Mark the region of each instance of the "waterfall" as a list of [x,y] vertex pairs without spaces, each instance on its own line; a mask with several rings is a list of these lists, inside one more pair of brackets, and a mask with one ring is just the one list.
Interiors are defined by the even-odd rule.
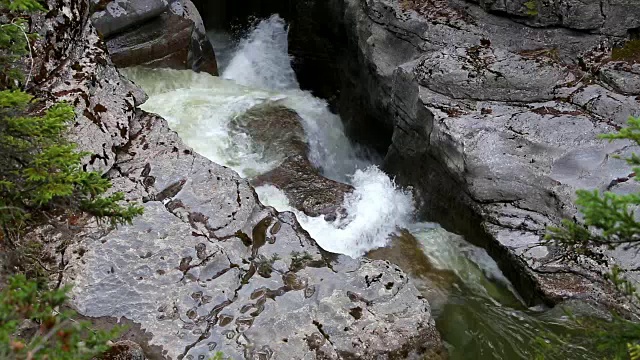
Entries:
[[222,78],[233,80],[238,84],[276,91],[298,89],[299,87],[294,71],[291,66],[291,58],[288,53],[288,30],[285,21],[277,15],[273,15],[268,19],[261,21],[249,35],[241,41],[237,51],[223,72]]

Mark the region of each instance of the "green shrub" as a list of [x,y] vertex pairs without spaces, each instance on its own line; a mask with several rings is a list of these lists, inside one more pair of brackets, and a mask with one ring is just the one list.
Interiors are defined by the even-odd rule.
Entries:
[[[118,329],[109,332],[93,331],[86,324],[72,320],[73,312],[63,310],[68,288],[48,290],[48,270],[41,261],[45,256],[42,242],[22,239],[26,231],[33,227],[62,222],[71,225],[83,214],[93,215],[100,221],[107,221],[113,226],[131,222],[134,217],[142,213],[142,208],[134,204],[123,205],[124,195],[120,193],[106,195],[112,183],[97,172],[83,172],[81,161],[88,153],[76,151],[76,146],[66,139],[69,124],[75,119],[74,108],[67,103],[57,103],[47,108],[35,98],[17,87],[28,85],[31,75],[32,56],[30,44],[36,35],[26,33],[28,14],[44,10],[43,6],[36,0],[0,0],[0,117],[0,243],[5,245],[25,273],[11,277],[0,295],[0,359],[17,360],[47,359],[52,360],[91,359],[109,349],[108,340],[117,336]],[[23,72],[26,67],[29,71],[26,81]]]
[[40,287],[37,282],[28,280],[22,275],[18,275],[9,279],[9,284],[0,294],[0,359],[15,360],[29,359],[70,360],[77,360],[90,359],[104,352],[109,348],[108,341],[116,337],[119,329],[112,330],[108,332],[91,330],[86,323],[79,322],[72,320],[74,312],[62,310],[68,288],[50,291]]
[[539,14],[538,9],[538,5],[536,1],[537,0],[530,0],[526,2],[525,1],[524,5],[526,9],[526,15],[533,17],[537,16]]

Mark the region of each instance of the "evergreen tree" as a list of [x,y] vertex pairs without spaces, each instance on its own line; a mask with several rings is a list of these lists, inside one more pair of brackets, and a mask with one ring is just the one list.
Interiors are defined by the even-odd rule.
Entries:
[[[30,82],[31,70],[24,77],[23,70],[32,60],[30,43],[36,36],[28,33],[26,25],[29,14],[44,10],[43,6],[36,0],[0,0],[0,244],[19,255],[19,263],[37,257],[42,244],[21,243],[22,235],[31,228],[52,223],[61,218],[71,220],[82,214],[92,215],[114,226],[131,222],[134,217],[142,213],[142,208],[134,204],[123,205],[123,193],[106,194],[112,183],[97,172],[83,172],[81,160],[88,154],[76,151],[76,146],[66,139],[69,124],[75,116],[73,107],[65,103],[57,103],[42,111],[42,104],[31,95],[17,88]],[[10,278],[8,284],[0,294],[0,358],[12,360],[59,359],[90,359],[108,350],[108,339],[115,337],[117,331],[105,332],[95,331],[72,319],[73,313],[63,310],[68,288],[48,290],[46,268],[39,262],[41,271],[29,272],[36,277],[30,280],[23,274]],[[32,331],[23,333],[24,328]]]
[[25,15],[45,9],[36,0],[0,0],[0,10],[10,21],[0,25],[0,67],[5,78],[5,89],[0,91],[0,175],[0,227],[2,238],[10,244],[28,226],[53,211],[71,216],[86,213],[96,216],[100,220],[108,220],[113,225],[128,223],[143,211],[140,206],[133,205],[123,206],[124,194],[104,195],[111,186],[111,182],[96,172],[82,171],[81,160],[87,153],[76,151],[75,144],[70,143],[65,137],[69,124],[75,117],[73,106],[63,103],[58,103],[43,111],[37,110],[37,101],[30,95],[14,87],[24,79],[18,65],[25,56],[32,57],[29,42],[34,36],[26,33]]

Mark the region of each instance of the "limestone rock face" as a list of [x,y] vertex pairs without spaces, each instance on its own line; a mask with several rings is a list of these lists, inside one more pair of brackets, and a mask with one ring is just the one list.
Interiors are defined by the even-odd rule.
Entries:
[[91,0],[92,20],[101,35],[106,39],[107,46],[115,64],[120,67],[142,65],[180,69],[192,69],[196,71],[205,71],[217,76],[217,66],[213,49],[207,37],[201,17],[190,0],[113,0],[109,1]]
[[539,27],[546,26],[560,26],[585,31],[599,32],[610,35],[625,36],[628,29],[640,26],[638,18],[640,10],[636,1],[622,1],[612,2],[601,0],[588,0],[584,1],[568,0],[563,0],[555,2],[548,2],[536,0],[480,0],[476,1],[484,8],[490,11],[500,11],[516,17],[522,17],[521,21],[531,26]]
[[[628,181],[631,169],[614,155],[625,156],[636,150],[623,141],[610,143],[597,139],[598,134],[611,132],[623,125],[630,115],[640,115],[640,99],[636,97],[638,68],[634,61],[610,62],[610,44],[620,40],[606,36],[633,33],[637,25],[639,8],[635,1],[622,1],[602,7],[599,1],[589,1],[546,9],[539,8],[536,17],[509,17],[523,11],[524,1],[484,1],[477,6],[451,1],[343,0],[337,15],[351,40],[351,52],[359,55],[346,61],[349,65],[341,95],[372,107],[365,116],[344,116],[350,129],[393,126],[394,130],[385,160],[385,169],[395,175],[399,183],[414,186],[424,216],[466,236],[469,240],[487,248],[527,301],[554,303],[567,298],[594,299],[607,302],[601,286],[585,273],[604,270],[595,264],[583,264],[589,270],[554,261],[561,253],[540,243],[547,226],[578,215],[573,203],[575,190],[583,188],[626,192],[638,190],[638,184]],[[611,255],[621,266],[631,268],[638,257],[616,253]],[[539,28],[542,24],[559,24],[565,27]],[[501,15],[488,14],[484,9],[499,10]],[[617,13],[616,22],[602,15]],[[593,29],[592,33],[578,32],[570,29]]]
[[605,65],[600,71],[600,75],[603,81],[610,85],[615,90],[620,93],[630,95],[640,95],[640,63],[630,64],[623,62],[613,62]]
[[138,324],[149,334],[148,347],[161,348],[164,359],[207,358],[219,350],[230,358],[313,359],[357,358],[362,359],[395,358],[409,354],[439,353],[443,349],[429,306],[403,272],[395,266],[383,261],[357,260],[323,253],[290,213],[279,213],[260,204],[250,184],[231,170],[211,162],[185,145],[162,118],[135,109],[145,98],[144,93],[120,76],[88,17],[89,2],[72,0],[49,0],[50,14],[34,19],[34,26],[42,35],[34,47],[37,61],[32,86],[49,101],[68,100],[78,107],[78,115],[72,136],[79,141],[80,150],[93,152],[86,162],[88,168],[100,170],[112,178],[115,190],[124,192],[128,200],[143,204],[145,213],[134,221],[133,225],[110,229],[89,225],[78,234],[74,245],[60,255],[66,265],[63,280],[74,284],[71,304],[85,316],[123,318]]

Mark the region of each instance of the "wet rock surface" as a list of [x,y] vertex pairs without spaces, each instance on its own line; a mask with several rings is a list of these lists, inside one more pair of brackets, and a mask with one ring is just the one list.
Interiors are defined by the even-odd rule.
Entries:
[[251,136],[253,140],[261,149],[267,158],[285,157],[282,163],[274,169],[266,173],[254,177],[250,182],[255,186],[268,184],[276,186],[286,194],[292,206],[310,216],[326,215],[327,220],[334,220],[340,213],[344,213],[342,206],[345,195],[353,191],[353,187],[324,177],[309,159],[308,154],[309,149],[301,119],[296,112],[281,105],[274,104],[258,105],[236,119],[236,125]]
[[309,151],[302,120],[296,112],[282,105],[275,103],[267,103],[255,106],[237,117],[234,121],[233,125],[249,135],[266,158],[280,158],[288,156],[298,155],[307,156]]
[[436,309],[446,303],[451,288],[461,281],[453,271],[440,269],[436,268],[428,257],[417,239],[408,230],[403,230],[392,237],[388,246],[370,251],[366,256],[371,259],[384,260],[389,261],[396,264],[414,279],[419,289],[427,298],[430,304]]
[[107,39],[106,43],[114,63],[119,67],[142,65],[156,67],[165,67],[177,69],[192,69],[196,71],[205,71],[214,75],[218,73],[214,50],[207,37],[201,17],[190,0],[91,0],[92,20],[101,35]]
[[89,4],[85,1],[49,0],[50,15],[37,19],[35,26],[44,35],[36,43],[36,89],[51,100],[66,99],[77,106],[79,115],[73,130],[81,149],[105,158],[88,157],[86,167],[100,170],[112,178],[115,191],[125,192],[128,201],[142,202],[145,212],[130,225],[109,230],[92,224],[83,228],[73,245],[59,255],[65,267],[63,281],[73,283],[72,304],[81,314],[102,319],[123,318],[140,326],[146,349],[153,349],[154,357],[194,359],[207,358],[219,350],[230,358],[303,359],[333,359],[348,358],[371,359],[404,357],[410,354],[442,353],[443,347],[431,316],[428,302],[423,299],[402,270],[386,262],[333,256],[322,252],[290,213],[279,213],[260,204],[251,186],[233,171],[210,161],[183,144],[163,118],[134,109],[146,96],[119,75],[87,16]]
[[[542,9],[526,18],[509,16],[522,10],[523,3],[483,2],[481,7],[452,1],[435,1],[347,0],[342,2],[338,16],[352,40],[349,45],[356,56],[348,60],[342,96],[368,110],[365,115],[343,110],[350,105],[341,104],[347,125],[351,129],[394,126],[393,135],[385,160],[385,169],[396,175],[400,184],[413,185],[424,216],[466,236],[470,240],[488,249],[527,301],[553,303],[569,298],[610,301],[590,271],[604,271],[599,265],[582,261],[580,266],[558,262],[559,250],[540,244],[547,226],[578,215],[573,203],[575,190],[582,188],[622,192],[637,191],[637,184],[629,182],[630,168],[615,155],[626,156],[635,150],[626,142],[609,143],[597,139],[598,134],[614,131],[624,124],[630,115],[640,115],[640,100],[635,97],[637,64],[632,61],[611,62],[611,44],[621,43],[617,36],[635,32],[638,8],[628,1],[606,8],[605,12],[630,11],[621,13],[615,23],[602,20],[599,10],[590,21],[583,7],[574,9],[582,18],[568,17],[554,18],[560,9]],[[634,268],[635,255],[609,254],[623,267]],[[503,11],[500,16],[487,13],[483,8]],[[563,24],[555,28],[538,28],[543,24]],[[581,30],[596,29],[588,35]]]
[[[426,301],[419,300],[418,293],[401,270],[386,263],[342,258],[336,263],[328,263],[313,240],[304,233],[291,214],[278,214],[258,203],[251,187],[233,172],[190,152],[168,128],[163,120],[152,115],[143,115],[143,131],[127,149],[136,156],[122,155],[117,170],[128,176],[114,179],[116,189],[124,190],[133,198],[145,197],[145,214],[135,221],[133,226],[117,230],[84,245],[96,250],[85,253],[70,277],[76,285],[74,292],[75,304],[82,313],[93,316],[123,316],[141,324],[153,337],[152,344],[162,345],[168,357],[175,358],[181,355],[198,357],[219,350],[232,357],[269,355],[275,358],[303,358],[309,347],[307,339],[318,332],[325,341],[317,350],[318,356],[338,357],[342,352],[368,359],[399,351],[408,343],[400,338],[431,340],[437,337],[434,329],[421,323],[432,324]],[[347,313],[358,305],[366,312],[361,318],[355,319]],[[397,286],[388,289],[384,285],[390,282]],[[372,329],[364,333],[357,329],[363,327]]]

